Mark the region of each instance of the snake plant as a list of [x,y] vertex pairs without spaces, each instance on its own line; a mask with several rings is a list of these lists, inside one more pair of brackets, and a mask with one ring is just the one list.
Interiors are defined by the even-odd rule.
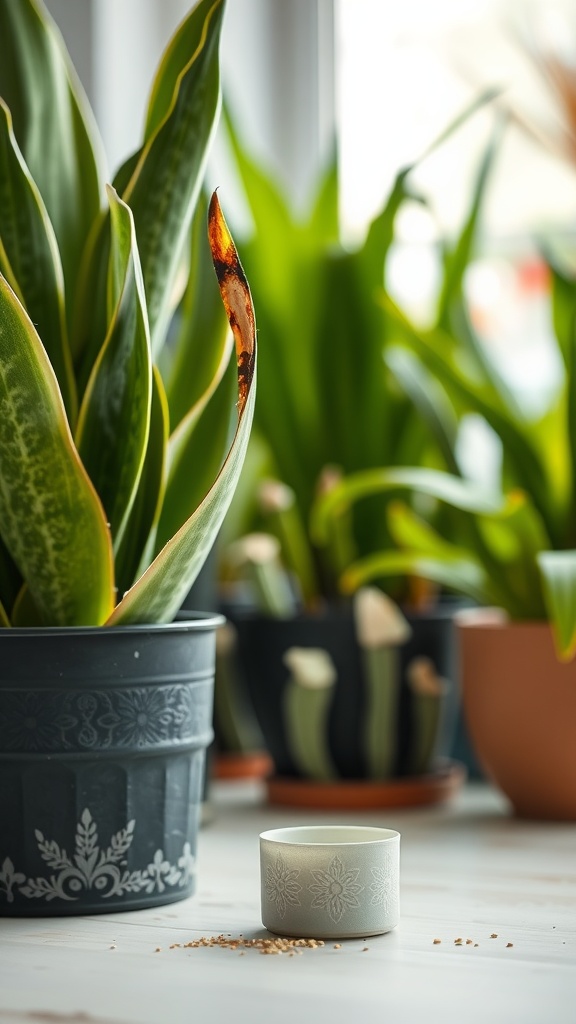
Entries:
[[[570,660],[576,649],[576,279],[574,264],[542,243],[551,283],[550,315],[562,376],[544,411],[536,415],[525,409],[517,394],[504,383],[492,358],[474,333],[464,291],[462,253],[455,252],[435,324],[418,330],[382,289],[378,300],[387,313],[397,345],[435,378],[459,413],[472,413],[482,417],[502,443],[501,479],[491,488],[483,488],[457,474],[419,467],[381,468],[351,474],[316,504],[313,517],[313,532],[318,545],[329,543],[331,524],[374,495],[388,495],[387,522],[398,548],[377,551],[348,565],[339,580],[344,593],[398,571],[415,573],[473,597],[478,603],[502,607],[513,621],[551,621],[560,658]],[[440,530],[418,516],[400,496],[417,493],[449,509],[448,529]],[[468,233],[468,247],[474,234]]]
[[[141,146],[110,179],[107,174],[95,122],[57,29],[40,0],[0,0],[0,495],[0,620],[4,626],[69,626],[171,621],[209,552],[236,487],[248,441],[255,397],[255,325],[248,286],[215,193],[207,211],[202,189],[208,151],[219,110],[219,40],[225,0],[199,0],[180,25],[162,57],[150,94]],[[211,255],[216,272],[209,281],[205,270]]]
[[[278,574],[278,564],[288,569],[304,607],[312,610],[341,596],[340,576],[348,564],[393,543],[380,499],[365,503],[351,515],[332,520],[328,543],[318,544],[310,531],[311,512],[319,492],[330,490],[341,476],[379,466],[425,465],[445,469],[456,468],[457,417],[431,373],[395,347],[395,320],[375,296],[385,284],[397,213],[407,202],[422,201],[411,185],[412,165],[402,169],[381,209],[373,219],[359,245],[352,249],[342,241],[339,222],[338,160],[333,159],[320,177],[309,213],[297,216],[272,174],[245,149],[228,111],[225,122],[253,225],[252,235],[243,239],[243,257],[253,289],[261,327],[268,341],[260,359],[259,376],[263,383],[257,402],[251,446],[252,490],[244,486],[235,503],[235,516],[223,536],[229,542],[251,531],[274,533],[280,542],[280,562],[252,566],[270,614],[291,614],[290,597]],[[398,600],[418,604],[422,581],[405,582],[400,573],[387,581],[388,592]],[[224,578],[233,577],[242,558],[235,543],[222,556]],[[494,94],[489,92],[478,98],[434,145],[439,143]]]
[[[316,195],[307,214],[295,214],[272,174],[247,151],[227,110],[226,126],[253,224],[252,234],[243,240],[243,253],[267,346],[260,359],[259,376],[263,383],[256,405],[248,471],[235,501],[235,517],[225,525],[222,561],[224,582],[242,576],[263,608],[273,615],[290,615],[300,603],[310,611],[343,597],[342,579],[347,567],[393,545],[394,538],[385,515],[385,501],[375,492],[372,498],[330,518],[321,537],[311,528],[313,511],[319,495],[337,489],[340,478],[384,466],[396,472],[407,465],[458,472],[456,452],[458,415],[442,384],[407,348],[398,345],[396,313],[378,298],[388,294],[389,259],[393,246],[397,213],[409,202],[425,203],[412,184],[414,164],[401,169],[385,202],[370,224],[360,244],[352,248],[341,240],[337,159],[331,161],[319,179]],[[444,274],[445,306],[462,275],[477,222],[480,197],[493,155],[491,146],[481,171],[480,191]],[[421,575],[407,575],[400,564],[396,572],[378,582],[395,600],[416,606],[432,596]],[[280,546],[277,558],[252,557],[241,535],[254,532],[275,534]],[[430,148],[436,148],[479,108],[494,98],[495,91],[488,91],[477,98]],[[280,576],[286,567],[296,583],[296,602]]]

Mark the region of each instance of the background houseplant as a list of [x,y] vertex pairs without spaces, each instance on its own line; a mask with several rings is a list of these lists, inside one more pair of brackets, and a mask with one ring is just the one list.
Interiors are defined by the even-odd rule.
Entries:
[[[235,501],[234,514],[224,526],[221,564],[224,587],[240,578],[269,617],[257,623],[252,615],[237,617],[237,608],[225,606],[242,633],[239,641],[257,713],[280,774],[292,776],[322,772],[295,755],[297,740],[283,705],[292,674],[282,658],[289,646],[330,646],[329,630],[340,639],[345,631],[353,648],[358,646],[355,619],[339,583],[342,570],[358,557],[393,544],[380,495],[350,515],[332,519],[326,544],[318,545],[308,526],[317,492],[334,487],[341,475],[361,468],[409,463],[456,468],[457,416],[432,375],[394,342],[393,321],[375,298],[384,281],[397,211],[412,197],[408,166],[399,173],[390,197],[356,249],[348,250],[339,237],[337,165],[333,163],[323,175],[311,212],[300,218],[293,214],[272,178],[247,155],[229,122],[230,137],[254,225],[253,239],[244,241],[243,252],[269,346],[259,366],[265,382],[256,408],[249,467]],[[415,657],[431,657],[440,675],[454,679],[448,656],[451,612],[437,605],[435,591],[414,572],[407,587],[401,562],[380,585],[405,608],[411,607],[412,641],[397,664],[396,695],[375,727],[374,745],[394,747],[394,755],[380,763],[366,753],[365,722],[375,718],[360,652],[353,649],[345,672],[338,668],[333,700],[325,700],[315,739],[308,735],[307,747],[332,747],[332,776],[385,778],[414,772],[409,751],[415,732],[418,700],[405,682],[407,664]],[[467,259],[480,202],[476,194],[462,235],[446,263],[442,315],[446,315]],[[275,554],[272,546],[245,534],[254,530],[274,536],[281,547]],[[355,695],[347,701],[340,692],[347,674]],[[478,190],[482,189],[488,166],[482,168]],[[342,742],[349,750],[342,755],[334,750]],[[325,638],[313,641],[317,625]],[[276,636],[275,648],[265,646]],[[267,681],[257,684],[263,670]]]
[[[573,722],[576,709],[575,672],[572,658],[575,646],[576,557],[574,553],[575,471],[573,330],[576,310],[576,281],[567,266],[546,247],[551,286],[550,316],[554,328],[561,378],[542,412],[533,415],[503,381],[496,365],[474,335],[463,289],[459,287],[460,328],[450,333],[438,326],[418,331],[383,292],[380,298],[394,321],[396,336],[439,380],[458,408],[481,416],[501,442],[501,470],[490,489],[446,473],[407,469],[401,475],[378,471],[353,474],[317,506],[315,523],[318,540],[329,537],[329,521],[371,494],[415,489],[451,509],[450,532],[423,523],[406,506],[390,505],[389,523],[411,569],[472,596],[479,603],[501,609],[500,613],[467,613],[460,626],[463,661],[464,703],[470,731],[481,761],[511,800],[518,813],[541,817],[575,818],[576,767],[573,739]],[[389,570],[390,554],[385,551],[349,566],[341,582],[350,591]]]
[[[208,210],[210,247],[236,346],[227,331],[199,329],[197,224],[191,225],[219,104],[218,43],[224,3],[201,0],[182,23],[166,50],[151,91],[142,145],[105,188],[99,144],[90,113],[58,33],[42,5],[34,0],[1,0],[0,29],[4,51],[0,74],[0,485],[0,643],[3,647],[0,718],[2,850],[1,912],[38,913],[135,906],[181,898],[192,891],[194,849],[204,750],[210,738],[214,631],[218,618],[171,624],[215,539],[238,479],[248,439],[254,402],[255,330],[249,290],[215,195]],[[171,352],[181,375],[167,394],[157,365],[181,291],[177,279],[182,266],[189,266],[180,330]],[[99,847],[97,821],[112,838],[109,848]],[[212,300],[202,298],[207,321]]]

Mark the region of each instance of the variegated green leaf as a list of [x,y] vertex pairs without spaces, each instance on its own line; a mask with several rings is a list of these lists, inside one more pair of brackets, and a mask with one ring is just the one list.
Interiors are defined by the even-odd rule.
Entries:
[[173,310],[172,290],[204,174],[208,147],[214,130],[220,99],[218,48],[225,0],[200,0],[179,28],[160,66],[152,92],[148,116],[145,145],[123,197],[133,211],[145,285],[153,352],[157,353],[164,339],[169,317]]
[[550,619],[552,623],[558,655],[565,661],[571,660],[576,652],[576,550],[544,551],[538,554],[538,563],[542,576],[546,601]]
[[144,574],[125,596],[108,620],[110,624],[170,621],[180,607],[213,545],[234,493],[246,452],[254,412],[256,373],[256,334],[254,314],[249,288],[232,239],[220,210],[215,192],[211,200],[209,218],[209,234],[212,253],[224,305],[235,338],[238,376],[237,405],[238,422],[233,442],[221,469],[207,494],[193,514],[164,547]]
[[11,115],[4,102],[0,99],[0,270],[12,285],[16,285],[18,294],[41,338],[57,377],[70,421],[74,423],[76,412],[76,394],[68,343],[64,303],[64,284],[60,257],[53,229],[40,194],[25,163],[13,133]]
[[0,35],[2,54],[0,62],[0,95],[11,110],[16,138],[30,172],[40,191],[55,232],[63,265],[68,312],[75,297],[77,276],[83,250],[91,226],[99,211],[103,195],[102,150],[91,112],[58,30],[41,0],[0,0]]
[[100,624],[105,620],[113,604],[113,569],[110,536],[102,507],[73,444],[56,378],[40,340],[26,312],[4,279],[0,275],[0,529],[8,550],[22,573],[45,623],[49,625]]
[[113,189],[108,187],[110,207],[111,244],[108,281],[110,317],[110,330],[91,375],[80,412],[77,440],[80,455],[103,504],[111,527],[114,549],[118,549],[140,478],[148,437],[152,381],[150,345],[144,290],[132,214]]
[[[220,95],[218,49],[225,0],[200,0],[179,27],[160,66],[152,90],[145,142],[118,172],[115,182],[120,195],[133,212],[145,288],[153,355],[157,359],[164,341],[169,320],[179,299],[174,290],[191,221],[203,178],[207,156],[219,108]],[[80,384],[84,385],[102,345],[106,328],[103,317],[105,286],[103,265],[107,265],[106,231],[102,230],[92,240],[91,251],[84,263],[74,333],[73,348],[80,367]]]

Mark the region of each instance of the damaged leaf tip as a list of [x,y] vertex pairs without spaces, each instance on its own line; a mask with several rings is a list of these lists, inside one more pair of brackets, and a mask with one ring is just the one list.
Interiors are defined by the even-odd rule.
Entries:
[[249,286],[233,240],[226,223],[215,191],[212,195],[209,208],[208,225],[208,234],[213,262],[224,306],[235,340],[238,370],[239,414],[245,406],[254,374],[256,342],[255,316]]

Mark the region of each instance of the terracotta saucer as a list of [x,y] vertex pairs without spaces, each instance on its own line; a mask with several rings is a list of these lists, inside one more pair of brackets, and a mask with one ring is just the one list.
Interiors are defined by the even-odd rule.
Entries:
[[263,779],[270,774],[273,769],[273,763],[267,751],[253,751],[246,753],[219,753],[214,756],[211,771],[212,777],[218,780],[234,780]]
[[399,778],[384,781],[360,780],[338,780],[322,782],[287,777],[271,776],[266,781],[267,798],[270,804],[317,809],[356,810],[379,808],[423,806],[440,803],[452,797],[462,786],[466,778],[466,767],[457,761],[443,761],[435,771],[425,775]]

